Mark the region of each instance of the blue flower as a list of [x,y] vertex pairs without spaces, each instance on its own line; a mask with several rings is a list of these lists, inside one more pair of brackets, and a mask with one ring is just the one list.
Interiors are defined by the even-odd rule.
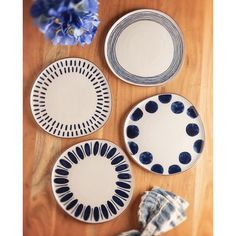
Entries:
[[91,43],[97,30],[99,24],[98,15],[98,0],[36,0],[32,5],[30,13],[41,32],[43,32],[47,38],[51,40],[54,44],[69,45],[75,45],[79,43],[83,46]]

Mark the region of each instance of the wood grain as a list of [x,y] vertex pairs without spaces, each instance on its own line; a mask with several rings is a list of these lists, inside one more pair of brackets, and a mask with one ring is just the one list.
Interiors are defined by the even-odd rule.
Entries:
[[[95,38],[92,44],[83,48],[79,46],[54,46],[48,41],[44,37],[33,24],[29,16],[29,8],[32,2],[31,0],[24,0],[24,7],[24,147],[24,236],[113,236],[124,231],[138,227],[137,216],[137,210],[141,193],[155,186],[160,186],[181,195],[191,203],[187,212],[188,218],[184,223],[164,235],[169,236],[212,236],[212,195],[213,191],[212,178],[212,53],[212,0],[125,0],[114,0],[110,1],[100,0],[99,12],[101,23]],[[204,122],[206,133],[206,144],[203,155],[195,167],[184,173],[168,177],[155,175],[145,171],[132,161],[132,165],[136,183],[134,194],[131,203],[125,213],[110,222],[96,225],[82,223],[73,219],[62,211],[53,198],[50,183],[50,174],[54,163],[60,153],[72,145],[88,139],[103,138],[111,141],[124,148],[122,137],[122,126],[125,115],[132,106],[147,97],[164,92],[172,92],[183,95],[193,103],[199,111]],[[113,98],[112,113],[108,121],[104,127],[95,133],[86,137],[71,139],[62,139],[54,137],[44,132],[33,120],[29,104],[29,97],[32,85],[38,74],[44,67],[55,60],[69,56],[74,57],[80,57],[91,60],[102,70],[108,81],[111,88]],[[175,79],[163,86],[146,88],[133,86],[121,81],[112,74],[105,62],[103,51],[104,40],[110,26],[121,16],[129,11],[143,8],[151,8],[160,10],[168,14],[176,20],[183,32],[185,43],[185,59],[183,67]]]

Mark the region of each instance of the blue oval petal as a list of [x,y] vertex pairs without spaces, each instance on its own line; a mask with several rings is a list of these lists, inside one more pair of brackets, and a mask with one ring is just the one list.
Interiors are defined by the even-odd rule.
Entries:
[[116,196],[113,196],[112,198],[114,202],[118,205],[122,207],[124,206],[124,204],[121,199]]
[[77,158],[76,157],[72,152],[68,152],[68,154],[67,154],[69,158],[73,163],[77,164],[78,162]]
[[116,214],[117,212],[113,204],[109,201],[107,201],[107,204],[109,208],[113,214]]
[[90,151],[90,147],[88,143],[86,143],[85,146],[85,152],[87,156],[90,156],[91,152]]
[[76,147],[76,152],[81,159],[84,159],[84,155],[83,152],[80,147]]
[[97,140],[94,145],[93,152],[94,155],[96,156],[98,152],[99,147],[99,143]]
[[121,162],[124,158],[124,157],[120,155],[121,156],[118,156],[112,160],[111,164],[114,165],[115,165]]
[[115,147],[113,148],[108,152],[107,157],[109,159],[116,153],[117,149]]
[[89,206],[87,206],[84,212],[84,218],[83,216],[84,220],[88,221],[87,220],[89,219],[91,211],[91,207]]
[[101,205],[101,209],[104,217],[106,218],[104,219],[108,219],[108,213],[107,208],[103,205]]
[[76,216],[74,217],[78,217],[81,213],[83,209],[84,205],[83,207],[83,204],[80,204],[77,208],[74,215]]
[[59,161],[62,166],[64,166],[64,167],[69,169],[70,167],[71,169],[71,164],[67,161],[63,159],[59,159],[61,160]]

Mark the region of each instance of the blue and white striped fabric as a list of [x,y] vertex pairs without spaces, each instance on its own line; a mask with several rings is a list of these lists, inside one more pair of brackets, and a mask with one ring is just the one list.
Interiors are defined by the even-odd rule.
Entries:
[[159,235],[168,231],[172,229],[181,223],[187,218],[185,212],[185,211],[189,205],[187,201],[180,197],[168,191],[166,191],[158,187],[154,187],[151,191],[146,191],[142,197],[141,202],[139,206],[138,217],[142,227],[140,231],[136,230],[132,230],[121,234],[118,236],[150,236]]

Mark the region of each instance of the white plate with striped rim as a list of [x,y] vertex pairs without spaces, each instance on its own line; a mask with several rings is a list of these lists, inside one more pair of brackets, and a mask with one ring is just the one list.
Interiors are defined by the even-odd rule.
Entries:
[[142,9],[140,10],[132,11],[122,17],[112,26],[107,35],[105,43],[105,57],[109,67],[116,76],[128,83],[141,86],[154,86],[162,84],[168,81],[175,76],[182,66],[184,51],[184,45],[182,32],[176,23],[171,17],[160,11],[148,9]]

